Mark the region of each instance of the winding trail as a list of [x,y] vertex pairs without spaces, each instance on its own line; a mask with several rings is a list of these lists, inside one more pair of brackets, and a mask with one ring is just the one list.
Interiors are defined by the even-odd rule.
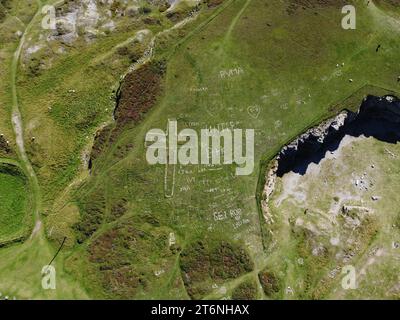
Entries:
[[40,191],[37,177],[26,153],[23,136],[23,128],[22,119],[19,107],[17,85],[17,71],[22,49],[25,42],[26,35],[32,27],[33,23],[40,14],[42,8],[42,4],[40,0],[37,0],[38,9],[23,32],[16,50],[14,53],[11,68],[11,79],[12,101],[12,115],[11,120],[17,147],[17,154],[21,162],[21,165],[26,172],[33,194],[33,209],[35,225],[31,237],[39,231],[41,224],[39,211],[41,202]]
[[232,33],[238,22],[248,7],[250,3],[253,0],[246,0],[246,1],[241,9],[232,21],[225,35],[224,39],[224,43],[226,43],[231,37]]
[[371,14],[373,19],[372,19],[374,23],[379,24],[386,27],[387,29],[391,31],[396,30],[398,33],[400,30],[400,21],[396,15],[394,14],[390,14],[384,10],[376,4],[374,3],[377,1],[371,1],[368,6],[368,9]]

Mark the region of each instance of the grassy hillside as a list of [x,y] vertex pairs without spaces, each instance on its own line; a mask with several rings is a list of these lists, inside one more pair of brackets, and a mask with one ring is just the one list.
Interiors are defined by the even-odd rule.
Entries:
[[[138,292],[147,289],[152,296],[151,283],[164,283],[172,293],[176,287],[168,280],[180,269],[186,291],[193,297],[199,297],[213,291],[213,285],[222,286],[231,279],[228,271],[222,279],[214,276],[206,261],[208,253],[201,251],[228,241],[246,248],[255,263],[255,270],[263,270],[268,255],[262,246],[259,217],[255,197],[259,166],[250,177],[237,177],[233,175],[233,167],[204,168],[193,166],[150,166],[145,162],[144,135],[150,128],[165,128],[169,119],[177,119],[180,128],[192,127],[198,130],[206,126],[223,125],[256,129],[256,153],[258,159],[296,135],[311,123],[328,115],[331,107],[344,100],[365,85],[370,84],[396,91],[398,86],[396,67],[397,45],[392,33],[398,33],[381,19],[386,14],[371,4],[358,3],[358,30],[348,31],[341,29],[341,6],[336,3],[305,5],[305,10],[292,3],[266,4],[260,1],[228,1],[219,15],[203,24],[171,50],[167,46],[157,57],[167,61],[164,85],[157,103],[134,128],[124,130],[93,164],[93,174],[79,193],[78,200],[92,205],[101,197],[103,205],[96,206],[97,217],[92,238],[101,237],[103,228],[118,229],[106,221],[120,218],[112,213],[111,206],[122,196],[128,203],[123,219],[133,219],[149,215],[158,222],[152,229],[157,230],[165,224],[180,236],[180,264],[171,269],[168,262],[161,262],[150,271],[137,277],[148,285],[139,286]],[[97,263],[100,280],[113,282]],[[221,71],[239,70],[233,77],[221,77]],[[185,266],[186,259],[205,262],[190,265],[190,274]],[[142,263],[132,258],[130,268],[135,271]],[[112,275],[116,276],[121,268],[118,264],[112,267]],[[94,217],[91,210],[82,210],[83,217]],[[127,155],[122,152],[129,144],[134,146]],[[161,268],[166,272],[157,277],[152,274]],[[384,49],[379,52],[374,51],[379,43]],[[250,112],[255,105],[260,114]],[[217,259],[235,259],[229,255]],[[267,250],[272,248],[267,240]],[[242,275],[238,270],[234,277]],[[369,22],[375,18],[375,25]],[[86,240],[90,245],[94,240]],[[118,247],[118,239],[113,243]]]
[[16,240],[26,235],[32,224],[31,221],[31,215],[30,201],[28,193],[29,188],[27,180],[23,172],[16,166],[9,164],[1,164],[0,169],[0,243],[10,242],[11,241]]
[[[37,173],[44,201],[46,235],[13,250],[25,250],[30,246],[51,252],[67,236],[67,245],[57,262],[70,293],[78,282],[83,289],[75,296],[103,297],[112,298],[217,298],[247,295],[266,298],[285,298],[285,286],[281,279],[288,275],[293,261],[282,251],[275,252],[277,260],[269,261],[275,245],[260,214],[256,199],[257,184],[265,169],[262,161],[313,123],[324,118],[361,88],[372,88],[376,92],[399,91],[399,22],[382,6],[371,1],[349,1],[357,7],[357,30],[344,30],[341,26],[341,1],[318,1],[208,0],[201,3],[199,16],[183,26],[171,29],[178,17],[187,17],[186,6],[179,7],[185,14],[172,16],[158,8],[140,11],[142,15],[131,24],[126,16],[117,25],[117,32],[109,31],[90,40],[86,28],[73,44],[65,45],[65,39],[47,44],[31,55],[23,55],[18,73],[18,86],[27,152]],[[179,127],[199,130],[206,127],[255,129],[255,167],[251,176],[235,176],[235,166],[149,165],[145,158],[145,135],[152,128],[166,129],[169,119],[177,119]],[[142,64],[134,64],[152,43],[152,36],[164,30],[155,39],[154,54]],[[0,265],[0,276],[10,271],[10,265],[17,263],[8,251],[0,251],[0,261],[11,259],[8,266]],[[34,46],[42,31],[36,23],[30,41],[26,48]],[[139,30],[148,29],[150,36],[134,42]],[[118,80],[133,63],[134,68],[126,75],[118,91]],[[32,297],[40,297],[44,294],[31,290]],[[87,170],[89,154],[91,170]],[[317,275],[308,281],[318,281]],[[0,283],[6,289],[11,284]],[[310,268],[308,276],[315,276]]]

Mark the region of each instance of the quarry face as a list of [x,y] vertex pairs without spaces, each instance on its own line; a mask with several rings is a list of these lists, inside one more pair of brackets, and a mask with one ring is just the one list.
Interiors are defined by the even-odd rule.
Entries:
[[[307,243],[302,254],[297,252],[299,261],[304,261],[306,254],[312,256],[311,260],[320,261],[326,268],[322,277],[323,281],[331,282],[340,279],[342,268],[350,265],[357,270],[358,287],[363,297],[374,298],[381,294],[388,296],[399,294],[398,287],[390,288],[389,279],[382,269],[395,267],[392,263],[400,258],[399,244],[400,234],[399,219],[400,203],[397,196],[398,180],[400,172],[400,154],[398,114],[399,102],[393,97],[370,97],[365,100],[357,114],[347,111],[309,130],[282,150],[275,160],[275,174],[268,176],[270,182],[274,179],[273,192],[270,185],[266,218],[274,239],[283,247],[293,245],[301,235]],[[351,292],[344,290],[339,284],[331,297],[352,297]],[[371,283],[380,284],[381,290],[367,291]],[[297,278],[299,282],[293,286],[302,292],[302,279]],[[290,238],[286,240],[282,237],[289,234]],[[372,274],[378,277],[371,281]]]

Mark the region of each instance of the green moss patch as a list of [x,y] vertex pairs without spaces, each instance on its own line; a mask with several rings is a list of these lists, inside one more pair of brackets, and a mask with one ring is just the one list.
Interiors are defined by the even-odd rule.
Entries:
[[29,213],[29,207],[28,184],[26,177],[20,169],[13,165],[9,164],[0,164],[0,243],[8,242],[19,238],[23,236],[29,228],[30,224]]

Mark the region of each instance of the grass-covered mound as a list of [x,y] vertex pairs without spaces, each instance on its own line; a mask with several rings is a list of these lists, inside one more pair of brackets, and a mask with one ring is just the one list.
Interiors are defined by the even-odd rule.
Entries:
[[242,283],[236,287],[235,288],[232,293],[232,299],[235,300],[253,300],[257,299],[258,294],[257,283],[253,280],[249,280]]
[[29,207],[28,182],[23,172],[16,166],[9,164],[0,164],[0,245],[10,241],[16,240],[24,236],[28,230],[30,225]]
[[253,264],[247,252],[239,246],[231,243],[209,241],[210,245],[202,241],[198,241],[188,245],[181,254],[180,261],[180,266],[184,282],[188,293],[191,297],[196,299],[200,298],[205,294],[210,291],[213,282],[217,283],[223,281],[234,279],[253,270]]

